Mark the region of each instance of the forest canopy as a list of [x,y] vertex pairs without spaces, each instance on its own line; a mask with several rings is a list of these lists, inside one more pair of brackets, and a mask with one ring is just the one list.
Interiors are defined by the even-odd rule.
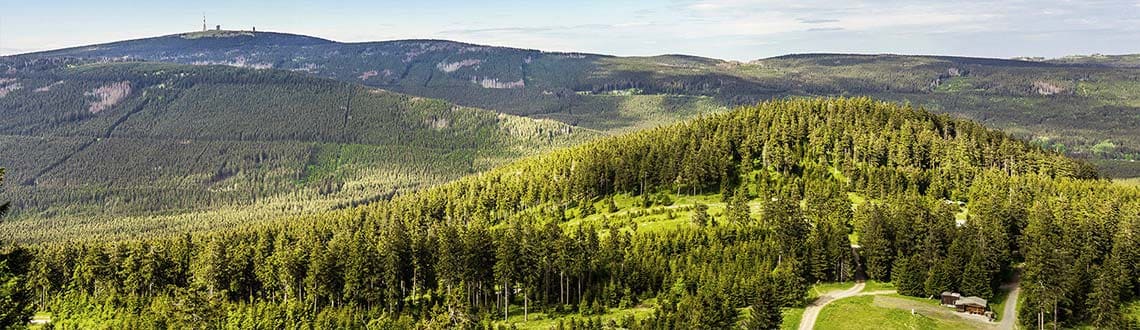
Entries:
[[[1140,258],[1136,234],[1140,229],[1140,192],[1101,180],[1092,166],[964,120],[867,98],[775,100],[672,125],[599,140],[531,158],[388,201],[253,226],[180,235],[150,235],[131,240],[62,242],[35,245],[28,275],[39,310],[51,310],[58,326],[253,328],[280,328],[300,325],[317,328],[486,328],[519,314],[578,315],[565,328],[602,328],[591,316],[652,301],[657,307],[646,317],[612,320],[614,326],[630,328],[727,328],[744,321],[736,309],[752,306],[750,324],[771,324],[780,307],[803,306],[808,283],[849,281],[862,263],[869,278],[894,282],[901,294],[920,296],[950,290],[987,298],[1020,267],[1026,296],[1021,319],[1049,319],[1063,325],[1088,324],[1114,328],[1128,324],[1119,306],[1140,294]],[[856,232],[860,249],[851,248]]]

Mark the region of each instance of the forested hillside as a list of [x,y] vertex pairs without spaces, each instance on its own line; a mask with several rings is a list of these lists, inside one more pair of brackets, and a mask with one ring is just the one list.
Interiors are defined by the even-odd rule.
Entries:
[[[90,238],[96,232],[118,235],[156,230],[186,230],[245,223],[257,219],[345,207],[389,197],[399,191],[411,191],[497,166],[519,157],[579,142],[595,134],[553,121],[533,120],[284,71],[259,71],[221,66],[194,66],[154,63],[94,63],[41,60],[13,63],[1,79],[8,87],[0,96],[0,166],[8,168],[8,181],[0,198],[12,201],[13,217],[24,221],[5,221],[0,239],[35,240],[83,235]],[[216,218],[208,227],[201,219]]]
[[1140,166],[1133,162],[1140,154],[1140,118],[1132,115],[1140,109],[1140,69],[1130,55],[1073,57],[1050,60],[1011,60],[934,56],[811,54],[781,56],[744,63],[688,56],[621,57],[587,54],[547,52],[434,40],[407,40],[359,43],[342,43],[298,35],[243,31],[205,31],[59,50],[11,57],[15,59],[73,57],[104,60],[128,59],[198,64],[214,64],[295,71],[524,116],[555,119],[573,125],[617,133],[664,124],[780,96],[841,96],[862,95],[920,105],[935,112],[959,115],[1070,155],[1097,160],[1104,173],[1116,177],[1140,177]]
[[[1119,305],[1140,295],[1140,237],[1140,192],[1098,180],[1092,167],[971,122],[864,98],[777,100],[668,126],[605,139],[532,158],[389,201],[242,228],[174,236],[156,235],[127,241],[38,244],[26,268],[38,309],[52,312],[56,327],[160,328],[481,328],[543,318],[558,328],[727,328],[743,324],[769,327],[780,322],[780,307],[802,306],[808,283],[850,280],[863,268],[872,279],[892,280],[901,293],[920,296],[948,290],[985,297],[1009,277],[1012,266],[1021,262],[1027,300],[1020,313],[1067,325],[1090,324],[1108,328],[1127,327]],[[646,314],[602,321],[608,311],[636,306],[652,309]]]

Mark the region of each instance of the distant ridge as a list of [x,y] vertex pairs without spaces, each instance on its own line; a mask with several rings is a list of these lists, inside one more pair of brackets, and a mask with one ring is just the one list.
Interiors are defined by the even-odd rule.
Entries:
[[1130,115],[1140,111],[1139,83],[1133,78],[1140,74],[1140,55],[1071,56],[1058,59],[1000,59],[935,55],[810,53],[785,55],[743,62],[684,55],[669,55],[625,57],[583,53],[552,52],[430,39],[398,40],[348,43],[288,33],[221,30],[185,33],[11,56],[0,58],[0,71],[4,62],[48,58],[73,58],[89,61],[150,61],[200,65],[223,65],[259,69],[285,70],[516,115],[560,121],[567,124],[612,134],[629,132],[775,98],[811,96],[867,96],[922,106],[934,111],[969,118],[1070,155],[1097,160],[1111,176],[1140,177],[1140,166],[1127,160],[1140,159],[1140,118]]

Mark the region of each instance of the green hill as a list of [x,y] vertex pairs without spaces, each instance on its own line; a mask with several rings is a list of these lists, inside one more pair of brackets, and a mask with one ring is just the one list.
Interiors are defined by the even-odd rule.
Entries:
[[680,55],[624,57],[505,48],[438,40],[408,40],[356,43],[342,43],[317,38],[279,33],[240,31],[211,31],[173,35],[15,56],[14,59],[73,57],[106,60],[128,59],[196,64],[215,64],[294,71],[518,115],[559,120],[569,124],[613,133],[628,132],[783,96],[845,96],[862,95],[919,105],[936,112],[958,115],[1010,133],[1044,146],[1084,158],[1097,159],[1107,174],[1119,177],[1140,176],[1140,167],[1129,161],[1140,157],[1140,119],[1133,115],[1140,108],[1138,68],[1128,64],[1132,56],[1089,56],[1040,61],[931,56],[823,54],[788,55],[744,63]]
[[[1025,300],[1021,320],[1039,312],[1068,326],[1088,323],[1116,328],[1121,302],[1138,297],[1136,232],[1140,232],[1140,191],[1098,179],[1090,166],[968,121],[863,98],[776,100],[659,128],[599,140],[520,161],[456,181],[366,206],[205,233],[171,235],[155,232],[131,240],[45,244],[35,248],[26,266],[32,296],[43,298],[56,326],[129,328],[199,326],[225,328],[482,328],[530,320],[573,329],[732,328],[742,321],[740,307],[757,317],[780,314],[780,307],[803,306],[807,283],[847,281],[864,271],[873,280],[891,280],[901,294],[923,297],[950,290],[989,298],[1010,275],[1013,264],[1022,264]],[[858,262],[848,239],[855,232],[859,236]]]
[[[240,68],[150,63],[46,64],[42,67],[29,66],[4,76],[11,89],[0,96],[0,166],[9,170],[2,200],[11,200],[16,218],[71,218],[75,225],[92,226],[92,215],[109,222],[122,216],[164,216],[196,211],[210,212],[241,207],[242,218],[254,218],[252,209],[280,215],[342,207],[386,198],[396,193],[444,182],[550,148],[574,144],[596,134],[557,122],[528,119],[284,71],[258,71]],[[175,226],[170,221],[151,221],[138,230],[156,226]],[[62,220],[46,222],[54,226],[66,226]],[[7,238],[17,233],[5,230]]]

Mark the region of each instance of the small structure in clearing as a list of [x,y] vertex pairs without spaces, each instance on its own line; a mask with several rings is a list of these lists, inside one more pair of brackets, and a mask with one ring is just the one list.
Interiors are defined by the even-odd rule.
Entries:
[[988,311],[988,302],[984,299],[976,296],[962,297],[959,293],[953,292],[942,292],[940,301],[943,306],[952,307],[961,312],[978,315],[983,315],[990,318],[992,320],[995,316],[992,312]]
[[960,294],[952,292],[941,292],[941,304],[945,306],[955,306],[957,301],[961,298]]
[[970,296],[958,299],[955,303],[956,309],[960,312],[965,312],[973,314],[982,315],[986,313],[988,304],[986,300],[979,297]]

